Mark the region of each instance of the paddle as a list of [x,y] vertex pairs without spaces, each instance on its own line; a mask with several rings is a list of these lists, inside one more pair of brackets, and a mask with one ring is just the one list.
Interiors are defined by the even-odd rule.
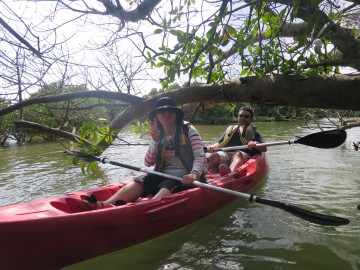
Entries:
[[[240,197],[247,199],[251,202],[254,201],[266,205],[281,209],[286,211],[298,217],[313,223],[321,225],[331,226],[347,225],[350,221],[344,218],[330,216],[312,212],[301,208],[277,201],[263,199],[254,195],[251,195],[244,193],[207,184],[196,181],[192,182],[195,186],[205,188],[235,196]],[[133,170],[155,175],[180,181],[183,180],[179,177],[178,177],[149,169],[137,167],[130,165],[109,160],[105,158],[101,158],[87,154],[79,152],[73,151],[68,151],[69,154],[77,157],[87,162],[99,161],[105,164],[107,163],[113,165],[122,167]]]
[[[346,131],[337,129],[331,130],[319,132],[307,135],[303,137],[299,137],[293,141],[285,141],[275,142],[263,143],[257,144],[257,147],[266,146],[271,146],[289,144],[300,144],[313,147],[325,149],[334,148],[340,145],[345,141],[347,136]],[[247,145],[238,146],[221,148],[214,149],[214,151],[229,151],[247,149]],[[207,151],[207,148],[204,150]]]

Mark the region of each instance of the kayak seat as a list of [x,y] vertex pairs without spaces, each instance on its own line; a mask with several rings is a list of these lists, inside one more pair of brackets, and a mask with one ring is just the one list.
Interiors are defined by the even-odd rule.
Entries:
[[[83,212],[91,210],[92,209],[87,209],[79,203],[79,201],[84,200],[90,196],[87,194],[80,194],[80,199],[72,197],[68,197],[63,199],[59,201],[54,201],[50,202],[51,206],[61,211],[68,213],[74,213]],[[113,195],[116,191],[111,189],[106,189],[104,190],[95,191],[89,195],[101,201],[105,200]]]
[[78,202],[80,200],[73,198],[66,198],[60,201],[51,201],[50,204],[53,207],[63,212],[70,213],[75,213],[87,211],[80,207],[80,206]]

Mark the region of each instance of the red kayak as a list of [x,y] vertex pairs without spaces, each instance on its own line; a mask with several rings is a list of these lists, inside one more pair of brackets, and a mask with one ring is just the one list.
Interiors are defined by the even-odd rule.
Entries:
[[[237,198],[225,193],[198,187],[177,193],[160,199],[152,200],[148,198],[142,198],[135,202],[120,206],[88,211],[84,211],[78,200],[93,194],[100,200],[105,200],[123,187],[125,183],[119,183],[84,191],[80,191],[55,197],[0,207],[0,261],[1,269],[56,269],[124,248],[178,229],[209,215]],[[269,167],[265,154],[261,154],[254,157],[236,171],[223,177],[218,174],[208,174],[208,183],[222,188],[245,192],[257,185],[267,174]]]

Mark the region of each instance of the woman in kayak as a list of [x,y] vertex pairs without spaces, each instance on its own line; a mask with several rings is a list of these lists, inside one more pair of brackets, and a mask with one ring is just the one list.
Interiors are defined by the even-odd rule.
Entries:
[[145,165],[149,167],[155,165],[154,170],[175,176],[182,177],[182,182],[151,174],[139,177],[128,183],[110,198],[104,201],[99,201],[91,197],[86,200],[82,200],[83,205],[91,209],[102,208],[108,206],[123,204],[134,201],[141,196],[153,195],[154,199],[163,197],[187,188],[192,185],[193,181],[204,181],[206,159],[204,151],[204,146],[198,131],[189,123],[183,123],[184,112],[180,109],[176,107],[176,102],[172,99],[168,97],[163,97],[158,100],[156,104],[156,109],[150,112],[149,118],[151,122],[150,131],[151,140],[144,161]]

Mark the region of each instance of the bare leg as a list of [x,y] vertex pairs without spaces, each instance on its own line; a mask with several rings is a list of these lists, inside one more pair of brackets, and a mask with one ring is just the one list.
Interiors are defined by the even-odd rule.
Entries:
[[243,164],[247,161],[247,158],[246,154],[239,151],[234,154],[233,159],[229,167],[230,167],[231,171],[233,171],[237,168]]
[[171,195],[171,192],[166,188],[161,188],[159,191],[153,198],[154,199],[160,198],[166,196]]
[[132,181],[127,184],[108,199],[103,203],[106,205],[112,204],[116,201],[119,200],[123,200],[127,202],[130,202],[136,200],[143,192],[143,184],[135,181]]
[[218,153],[212,153],[208,158],[208,168],[211,169],[215,166],[218,166],[220,162],[220,159]]

